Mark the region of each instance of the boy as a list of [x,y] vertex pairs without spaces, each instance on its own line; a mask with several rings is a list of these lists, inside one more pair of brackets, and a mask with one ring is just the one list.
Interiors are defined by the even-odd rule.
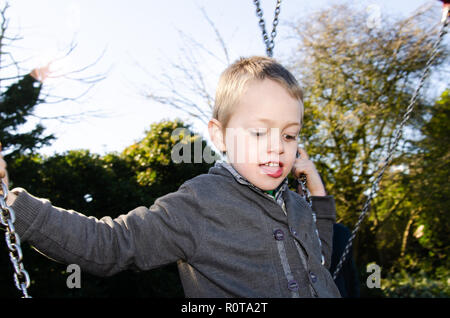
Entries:
[[[239,60],[225,70],[220,79],[216,94],[216,105],[208,127],[213,144],[227,157],[228,162],[218,162],[209,172],[187,181],[177,191],[158,198],[150,208],[140,207],[113,220],[109,216],[98,220],[75,212],[53,207],[47,200],[37,199],[21,189],[14,189],[7,202],[16,213],[15,227],[22,240],[26,240],[45,254],[56,260],[80,265],[82,269],[97,275],[109,276],[128,268],[147,270],[170,263],[177,262],[186,297],[339,297],[339,293],[326,267],[330,264],[333,223],[335,219],[334,199],[326,194],[314,165],[297,145],[303,114],[302,93],[294,77],[282,66],[272,59],[263,57],[253,57]],[[312,196],[312,207],[318,216],[314,223],[311,210],[302,197],[287,188],[287,176],[291,171],[297,176],[301,173],[307,174],[309,190]],[[6,174],[5,163],[0,168],[0,177]],[[325,257],[325,267],[321,263],[322,252]],[[301,156],[296,158],[297,150]]]

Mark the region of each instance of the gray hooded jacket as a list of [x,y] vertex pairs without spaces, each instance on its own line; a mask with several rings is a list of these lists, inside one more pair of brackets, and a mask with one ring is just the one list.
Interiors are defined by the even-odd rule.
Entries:
[[[17,197],[12,206],[16,213],[16,230],[23,241],[27,241],[50,258],[69,264],[78,264],[82,269],[95,275],[108,276],[126,269],[147,270],[171,263],[177,262],[186,297],[340,297],[339,292],[328,270],[331,257],[332,229],[335,218],[335,206],[332,196],[313,197],[313,208],[317,216],[317,223],[313,221],[312,212],[304,199],[296,193],[287,189],[286,179],[279,188],[274,198],[248,182],[226,163],[217,163],[210,171],[185,182],[177,191],[158,198],[150,208],[139,207],[114,219],[107,217],[99,219],[85,216],[77,212],[53,207],[48,200],[35,198],[22,189],[13,190]],[[316,231],[316,225],[322,242],[322,252],[326,259],[325,267],[321,263],[321,253]]]

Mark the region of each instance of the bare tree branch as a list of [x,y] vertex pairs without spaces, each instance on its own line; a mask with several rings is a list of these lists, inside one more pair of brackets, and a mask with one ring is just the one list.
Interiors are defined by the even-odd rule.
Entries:
[[49,116],[40,116],[33,114],[31,116],[40,120],[57,120],[64,123],[69,124],[74,124],[86,118],[86,117],[91,118],[103,118],[108,115],[104,112],[96,110],[92,110],[94,111],[87,111],[78,113],[74,113],[65,115]]
[[[168,65],[163,69],[162,74],[154,74],[138,63],[135,64],[147,74],[160,87],[156,88],[146,87],[142,89],[145,97],[160,104],[182,111],[190,117],[200,120],[203,124],[207,125],[212,113],[214,105],[214,88],[207,85],[211,82],[207,77],[206,64],[207,58],[211,58],[226,66],[230,63],[229,51],[226,45],[223,37],[214,23],[203,8],[200,8],[203,16],[208,25],[212,30],[220,46],[221,53],[217,53],[181,30],[177,30],[181,40],[178,60],[165,60],[161,65]],[[172,74],[168,77],[166,74]]]
[[[105,55],[106,47],[91,63],[78,67],[67,70],[61,69],[57,69],[52,71],[48,78],[61,80],[61,85],[64,85],[64,81],[69,81],[78,83],[79,91],[75,92],[73,96],[61,96],[54,93],[55,87],[46,83],[43,84],[38,103],[53,104],[59,104],[67,101],[78,103],[91,92],[96,85],[105,79],[109,70],[101,73],[89,74],[95,68]],[[13,83],[19,80],[30,72],[25,70],[20,66],[34,57],[29,57],[21,60],[17,60],[11,49],[18,46],[14,44],[20,42],[23,38],[17,33],[13,36],[6,34],[11,31],[8,29],[9,23],[7,12],[10,5],[7,0],[4,5],[0,10],[0,70],[3,70],[4,76],[0,77],[0,84],[6,82]],[[104,112],[96,111],[90,111],[76,114],[39,118],[43,120],[52,119],[60,119],[66,122],[75,122],[79,121],[87,116],[97,116],[105,115]],[[72,39],[68,46],[57,56],[48,64],[59,63],[76,53],[77,45],[76,41]],[[74,120],[67,120],[71,115]],[[0,93],[3,92],[0,85]]]
[[214,31],[217,39],[220,44],[224,54],[226,60],[228,66],[230,64],[230,60],[227,47],[222,36],[212,20],[211,20],[207,14],[205,9],[203,8],[201,8],[202,13],[204,17]]

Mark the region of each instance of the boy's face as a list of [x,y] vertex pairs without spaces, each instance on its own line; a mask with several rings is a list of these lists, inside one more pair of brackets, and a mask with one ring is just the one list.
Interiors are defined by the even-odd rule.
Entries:
[[228,159],[233,166],[239,173],[256,186],[263,190],[273,190],[281,183],[291,170],[296,157],[298,145],[298,136],[300,131],[301,111],[302,103],[290,96],[286,89],[278,83],[269,79],[250,83],[231,116],[226,128],[224,140]]

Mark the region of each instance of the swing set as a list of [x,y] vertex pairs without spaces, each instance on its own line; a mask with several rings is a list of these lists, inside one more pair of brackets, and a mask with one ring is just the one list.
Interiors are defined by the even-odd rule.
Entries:
[[[387,155],[379,164],[380,168],[377,173],[376,177],[369,189],[369,193],[353,230],[342,255],[333,274],[333,279],[336,279],[348,255],[354,239],[364,219],[368,213],[371,202],[377,191],[380,182],[384,173],[392,161],[392,155],[398,144],[402,135],[404,127],[412,114],[419,93],[429,75],[431,67],[436,57],[450,20],[450,0],[440,0],[443,4],[443,11],[439,33],[437,38],[432,48],[432,52],[425,66],[423,73],[406,109],[401,122],[394,135],[394,142]],[[14,228],[15,216],[13,209],[6,204],[6,200],[8,195],[8,187],[0,180],[2,193],[0,195],[0,223],[5,229],[5,239],[9,252],[10,260],[14,269],[14,281],[16,288],[22,292],[22,298],[31,298],[27,290],[31,283],[30,277],[23,264],[23,255],[19,236]],[[270,35],[267,33],[262,9],[261,9],[259,0],[253,0],[256,10],[256,14],[259,19],[259,25],[261,29],[263,41],[266,48],[266,53],[268,57],[272,57],[274,48],[274,40],[277,34],[276,29],[280,12],[281,0],[277,0],[272,27]],[[306,175],[301,175],[298,180],[301,187],[303,196],[311,208],[312,204],[310,194],[306,186]],[[313,211],[313,218],[315,222],[315,214]],[[324,262],[324,258],[322,254],[322,265]],[[319,246],[321,246],[320,237],[319,239]]]

